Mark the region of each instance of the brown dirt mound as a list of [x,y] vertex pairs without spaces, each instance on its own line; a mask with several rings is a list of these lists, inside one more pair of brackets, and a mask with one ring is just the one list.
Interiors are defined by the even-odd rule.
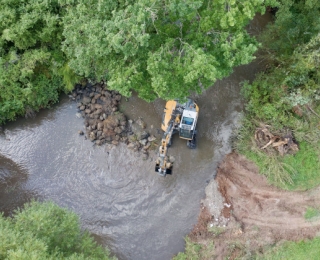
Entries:
[[230,219],[224,232],[214,238],[215,250],[216,259],[233,259],[246,253],[258,250],[262,251],[264,246],[274,244],[282,240],[286,240],[297,241],[302,239],[315,237],[320,230],[320,220],[316,219],[312,221],[308,221],[304,217],[307,207],[319,208],[320,189],[318,188],[309,191],[301,192],[296,192],[284,191],[269,185],[266,178],[258,173],[257,167],[242,156],[235,153],[230,153],[219,166],[216,180],[226,205],[221,212],[221,216]]

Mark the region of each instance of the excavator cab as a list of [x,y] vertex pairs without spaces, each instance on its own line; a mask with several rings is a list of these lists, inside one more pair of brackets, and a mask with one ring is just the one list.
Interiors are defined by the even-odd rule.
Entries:
[[195,102],[191,99],[187,99],[187,102],[181,104],[178,100],[171,100],[167,101],[164,113],[162,122],[161,127],[164,133],[159,150],[159,154],[156,163],[155,170],[159,175],[164,176],[172,173],[173,161],[168,158],[167,153],[167,148],[171,145],[171,141],[172,135],[178,132],[180,138],[187,140],[187,146],[192,149],[196,148],[196,127],[198,116],[199,108]]

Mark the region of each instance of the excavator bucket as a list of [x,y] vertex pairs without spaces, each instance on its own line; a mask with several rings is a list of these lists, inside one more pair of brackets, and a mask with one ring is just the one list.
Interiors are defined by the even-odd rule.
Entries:
[[172,164],[169,165],[171,166],[167,165],[169,166],[165,168],[161,168],[159,163],[156,163],[155,169],[155,173],[156,171],[159,175],[164,176],[167,174],[171,174],[170,175],[172,174]]

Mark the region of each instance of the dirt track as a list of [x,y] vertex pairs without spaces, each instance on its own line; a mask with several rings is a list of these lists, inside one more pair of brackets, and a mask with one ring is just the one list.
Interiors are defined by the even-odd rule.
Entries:
[[[216,179],[220,192],[224,198],[225,202],[220,218],[223,217],[228,220],[227,227],[225,232],[213,238],[207,235],[207,239],[214,239],[216,259],[223,259],[228,256],[232,259],[245,253],[249,255],[251,251],[257,250],[262,251],[263,247],[267,245],[271,245],[283,240],[291,240],[295,241],[307,238],[312,238],[316,236],[320,230],[320,219],[307,221],[304,217],[307,207],[319,208],[320,188],[315,189],[303,192],[295,192],[283,191],[272,186],[268,185],[266,178],[258,173],[257,167],[243,157],[234,153],[230,153],[219,166]],[[194,239],[204,242],[202,236],[194,237]]]

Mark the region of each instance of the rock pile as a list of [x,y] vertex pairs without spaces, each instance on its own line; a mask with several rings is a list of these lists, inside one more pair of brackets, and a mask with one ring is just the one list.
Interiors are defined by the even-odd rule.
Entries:
[[146,124],[139,118],[134,124],[133,120],[128,120],[124,114],[118,110],[118,107],[122,97],[117,91],[111,91],[106,89],[104,83],[97,83],[93,86],[88,82],[85,86],[77,85],[71,94],[71,98],[77,101],[78,112],[75,116],[84,118],[85,131],[80,130],[79,134],[85,136],[96,145],[101,145],[107,143],[114,145],[118,145],[121,142],[125,143],[129,149],[142,152],[143,156],[143,159],[148,159],[148,150],[155,148],[157,145],[157,139],[146,131]]

